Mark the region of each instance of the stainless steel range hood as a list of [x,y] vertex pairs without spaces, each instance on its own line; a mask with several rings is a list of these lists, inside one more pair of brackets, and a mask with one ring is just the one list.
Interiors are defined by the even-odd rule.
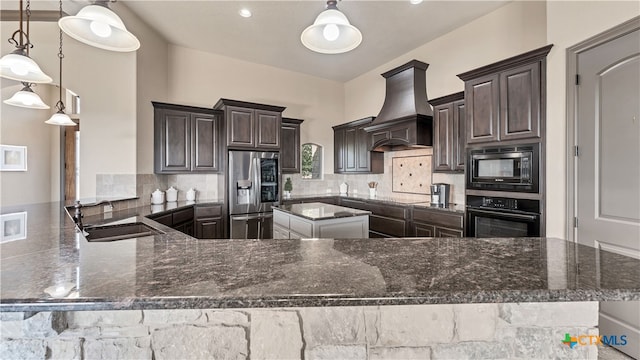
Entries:
[[422,148],[433,145],[432,127],[433,111],[428,102],[426,90],[426,70],[429,65],[417,60],[413,60],[403,65],[381,74],[386,80],[386,96],[381,110],[373,122],[363,129],[369,134],[370,151],[390,151]]

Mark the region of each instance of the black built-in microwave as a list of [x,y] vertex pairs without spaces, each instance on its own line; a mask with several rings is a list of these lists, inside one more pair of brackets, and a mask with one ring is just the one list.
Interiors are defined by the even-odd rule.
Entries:
[[539,161],[540,143],[530,144],[471,148],[467,148],[467,160],[466,183],[467,189],[504,191],[538,193],[539,189]]

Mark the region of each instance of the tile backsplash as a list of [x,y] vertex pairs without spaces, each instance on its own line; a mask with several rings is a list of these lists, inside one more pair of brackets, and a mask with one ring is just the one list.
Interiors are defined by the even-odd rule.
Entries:
[[[304,195],[309,195],[330,193],[335,194],[339,193],[339,185],[345,181],[349,186],[349,194],[368,195],[368,183],[374,181],[378,183],[377,192],[378,196],[392,196],[398,198],[420,201],[430,201],[430,195],[429,184],[434,183],[447,183],[451,185],[451,203],[465,204],[464,174],[431,173],[431,164],[432,148],[425,149],[385,152],[384,157],[384,174],[324,174],[324,178],[320,180],[303,180],[299,174],[284,174],[283,179],[291,177],[293,185],[293,194]],[[407,163],[414,168],[418,167],[415,171],[394,171],[393,164]],[[427,167],[424,163],[426,171],[418,169],[420,161],[429,162]],[[404,183],[400,190],[395,184]]]
[[[348,184],[349,194],[369,195],[368,182],[378,182],[377,195],[383,197],[392,197],[419,202],[430,202],[429,185],[433,183],[447,183],[451,185],[451,203],[465,204],[465,180],[463,174],[431,173],[432,148],[423,149],[389,152],[384,153],[384,174],[324,174],[321,180],[303,180],[299,174],[283,174],[283,181],[288,177],[292,178],[293,188],[292,193],[299,195],[338,194],[340,184],[344,182]],[[157,189],[164,191],[173,185],[178,191],[178,200],[185,200],[187,189],[196,188],[198,200],[210,200],[221,199],[224,195],[224,174],[189,174],[169,175],[147,174],[128,175],[116,174],[99,174],[96,179],[98,197],[105,197],[126,195],[139,198],[122,205],[126,207],[149,205],[151,193]],[[399,169],[394,169],[394,164]]]

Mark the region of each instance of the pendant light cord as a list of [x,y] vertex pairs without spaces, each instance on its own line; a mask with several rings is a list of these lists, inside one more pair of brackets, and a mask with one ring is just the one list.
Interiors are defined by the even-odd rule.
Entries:
[[[59,89],[59,100],[56,104],[56,108],[57,108],[59,112],[64,112],[65,106],[62,100],[62,65],[64,56],[63,51],[63,33],[61,29],[59,31],[59,51],[58,55],[59,59],[59,74],[60,78]],[[59,15],[61,19],[63,14],[62,7],[62,0],[59,0]]]

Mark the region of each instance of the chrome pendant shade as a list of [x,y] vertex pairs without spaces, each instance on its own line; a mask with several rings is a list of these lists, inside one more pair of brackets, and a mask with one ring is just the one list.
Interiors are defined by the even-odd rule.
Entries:
[[74,16],[68,16],[61,18],[58,22],[59,27],[69,36],[79,41],[92,46],[106,50],[120,52],[129,52],[137,50],[141,45],[137,37],[127,30],[122,20],[112,11],[106,7],[106,1],[101,1],[100,4],[89,5],[83,8]]
[[24,87],[19,91],[15,93],[12,97],[3,102],[9,105],[27,108],[38,109],[49,109],[50,107],[42,101],[42,100],[31,88],[31,84],[27,83],[23,83]]
[[352,50],[359,46],[362,41],[362,34],[359,29],[352,25],[344,14],[338,10],[336,0],[328,0],[326,9],[318,15],[313,24],[306,28],[301,35],[301,41],[304,46],[315,52],[327,54],[337,54],[347,52]]

